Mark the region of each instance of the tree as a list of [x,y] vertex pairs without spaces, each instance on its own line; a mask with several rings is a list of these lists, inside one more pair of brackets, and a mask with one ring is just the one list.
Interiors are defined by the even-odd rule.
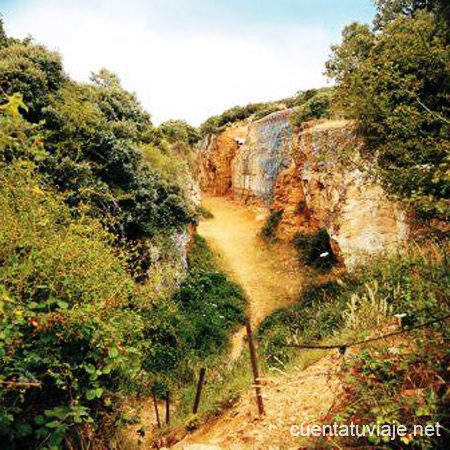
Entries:
[[7,37],[6,33],[4,29],[4,25],[2,16],[0,13],[0,48],[6,47],[7,45]]
[[[354,24],[344,29],[342,45],[334,47],[332,56],[327,65],[328,75],[337,81],[337,98],[347,115],[357,120],[358,130],[366,141],[365,156],[378,162],[378,175],[390,191],[408,200],[422,216],[449,219],[450,209],[447,200],[450,194],[449,165],[450,144],[448,138],[450,134],[450,48],[436,23],[434,14],[419,8],[412,14],[405,14],[405,10],[384,24],[382,29]],[[379,2],[385,4],[393,2]]]
[[91,101],[95,102],[105,116],[110,125],[110,129],[117,138],[124,139],[130,139],[136,142],[141,141],[149,142],[152,126],[150,114],[144,110],[134,94],[127,91],[122,87],[119,77],[115,74],[103,68],[97,73],[91,74]]
[[432,0],[373,0],[377,8],[377,13],[374,20],[374,24],[376,28],[380,28],[401,16],[410,16],[420,9],[424,9],[431,10],[433,3],[436,3]]
[[178,142],[184,143],[191,146],[200,140],[201,136],[197,129],[193,127],[183,120],[168,120],[160,125],[159,129],[166,138],[171,144]]
[[11,95],[17,92],[22,94],[24,101],[28,106],[28,110],[25,115],[28,120],[32,122],[38,122],[42,117],[42,110],[48,103],[51,94],[56,93],[66,79],[62,66],[60,55],[54,52],[49,52],[45,47],[28,43],[12,43],[0,49],[0,87],[5,95]]

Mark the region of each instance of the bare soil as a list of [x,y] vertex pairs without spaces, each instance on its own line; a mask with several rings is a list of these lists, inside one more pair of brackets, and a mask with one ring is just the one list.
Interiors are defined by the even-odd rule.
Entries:
[[224,197],[205,197],[202,204],[214,215],[213,219],[200,222],[198,232],[208,243],[220,258],[224,269],[245,291],[248,302],[248,312],[253,328],[257,327],[265,317],[275,310],[295,302],[298,298],[304,276],[299,266],[295,252],[289,245],[273,244],[267,244],[260,236],[260,231],[264,224],[264,219],[267,214],[263,208],[248,207]]
[[[171,448],[178,450],[217,450],[224,449],[237,450],[296,449],[309,447],[305,438],[293,437],[290,432],[290,426],[295,425],[320,423],[341,393],[341,387],[338,375],[342,361],[338,352],[318,355],[317,362],[306,368],[298,367],[289,373],[274,369],[264,378],[262,387],[266,414],[262,417],[258,417],[253,388],[249,388],[234,406],[215,420],[206,424]],[[268,245],[258,236],[267,212],[262,209],[246,207],[227,198],[206,197],[203,202],[205,207],[214,214],[214,218],[200,223],[198,231],[221,258],[224,270],[245,290],[248,303],[248,314],[254,329],[273,311],[297,301],[305,276],[291,247],[280,245]],[[231,360],[237,359],[242,349],[245,330],[241,329],[232,338]]]

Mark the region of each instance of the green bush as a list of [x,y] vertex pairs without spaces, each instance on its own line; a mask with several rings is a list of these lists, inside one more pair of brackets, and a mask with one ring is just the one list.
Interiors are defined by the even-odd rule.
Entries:
[[118,395],[137,374],[141,364],[142,319],[130,305],[138,302],[133,281],[127,273],[125,263],[111,246],[111,238],[98,223],[89,219],[73,220],[68,208],[57,195],[41,190],[39,180],[26,169],[17,164],[0,170],[0,314],[0,354],[2,361],[0,376],[2,387],[0,391],[0,439],[7,448],[59,448],[68,436],[85,433],[89,427],[96,433],[102,425],[103,418],[118,416],[111,405],[120,402]]
[[293,243],[295,247],[298,251],[301,262],[309,266],[322,271],[326,271],[332,268],[338,261],[332,250],[330,242],[330,238],[326,230],[323,229],[314,234],[308,235],[297,233],[294,238]]
[[268,218],[261,231],[261,233],[265,238],[271,239],[275,237],[277,229],[282,219],[283,214],[283,210],[271,210]]
[[292,125],[297,127],[301,126],[304,122],[314,119],[326,118],[330,117],[330,113],[333,91],[330,89],[325,88],[318,90],[311,90],[301,93],[293,103],[295,108],[290,118]]
[[225,275],[219,272],[215,261],[204,240],[196,235],[194,239],[194,246],[189,257],[187,278],[182,284],[179,291],[173,298],[180,304],[180,310],[191,325],[190,347],[193,353],[197,353],[203,357],[217,353],[227,348],[228,341],[227,336],[235,329],[237,325],[245,323],[245,303],[243,291]]

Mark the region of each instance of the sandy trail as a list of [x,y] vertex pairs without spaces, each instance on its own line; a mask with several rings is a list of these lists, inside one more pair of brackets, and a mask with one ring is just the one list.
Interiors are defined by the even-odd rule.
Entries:
[[[303,278],[294,250],[286,245],[268,245],[257,235],[265,222],[257,219],[258,211],[223,197],[204,197],[203,204],[214,215],[213,219],[200,222],[198,229],[198,233],[203,236],[222,261],[224,270],[244,289],[248,302],[248,315],[254,329],[273,311],[294,302],[298,297]],[[240,339],[236,334],[235,339]]]
[[[299,449],[299,438],[291,436],[290,427],[297,424],[320,422],[320,417],[326,414],[342,392],[338,375],[342,361],[337,351],[333,357],[321,358],[308,368],[298,367],[290,374],[278,370],[272,371],[263,377],[263,392],[266,414],[262,418],[258,416],[252,387],[246,391],[235,406],[225,412],[217,419],[206,424],[171,448],[175,450],[236,450]],[[268,246],[257,236],[264,222],[255,219],[259,211],[241,205],[225,198],[206,197],[203,201],[204,206],[214,214],[214,219],[201,222],[198,231],[221,258],[223,267],[246,292],[248,303],[248,313],[254,329],[273,311],[294,302],[298,297],[304,276],[298,266],[296,255],[288,246],[276,245]],[[242,346],[245,330],[240,330],[232,339],[232,359],[238,357]]]
[[291,373],[273,372],[267,376],[263,390],[266,414],[262,418],[258,416],[252,388],[244,393],[234,407],[226,411],[216,420],[206,424],[192,434],[185,437],[183,441],[171,448],[175,450],[296,450],[306,448],[323,448],[313,441],[308,441],[304,438],[292,436],[290,432],[292,425],[311,424],[319,424],[342,393],[342,387],[339,377],[342,361],[337,351],[333,351],[319,361],[305,369],[297,367]]

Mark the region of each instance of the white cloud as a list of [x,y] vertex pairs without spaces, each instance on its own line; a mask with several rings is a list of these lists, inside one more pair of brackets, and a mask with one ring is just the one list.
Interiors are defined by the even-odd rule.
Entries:
[[249,23],[248,29],[234,30],[219,27],[215,30],[212,25],[177,29],[177,22],[161,22],[157,11],[149,7],[149,3],[109,1],[77,2],[76,6],[65,1],[45,0],[38,2],[28,2],[5,17],[6,27],[9,34],[20,37],[30,33],[41,43],[62,53],[66,70],[74,78],[81,81],[87,80],[91,71],[106,67],[118,74],[126,88],[136,92],[143,105],[148,109],[156,123],[172,118],[182,118],[195,125],[231,106],[257,101],[273,100],[294,94],[297,90],[324,85],[323,66],[332,38],[326,30],[319,28],[269,25],[264,27]]

